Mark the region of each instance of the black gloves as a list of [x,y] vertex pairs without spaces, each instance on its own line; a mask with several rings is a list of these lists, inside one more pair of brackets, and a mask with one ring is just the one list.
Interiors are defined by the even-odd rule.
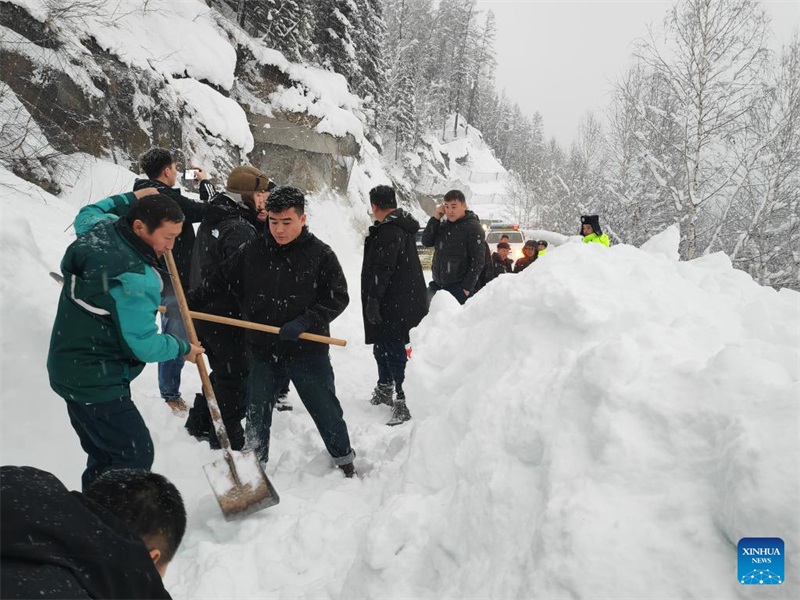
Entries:
[[380,310],[380,300],[370,297],[367,300],[365,311],[365,315],[368,322],[373,325],[377,325],[383,323],[383,319]]
[[303,317],[301,316],[283,325],[280,329],[279,335],[281,340],[285,341],[296,342],[299,338],[300,334],[304,333],[308,329],[309,325],[308,321]]

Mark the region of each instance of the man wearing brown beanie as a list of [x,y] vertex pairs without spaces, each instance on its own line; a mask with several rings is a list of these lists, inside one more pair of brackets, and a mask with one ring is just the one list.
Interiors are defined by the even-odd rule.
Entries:
[[[264,234],[266,217],[265,203],[269,193],[270,182],[267,175],[250,165],[233,168],[229,175],[225,190],[210,200],[197,234],[192,257],[191,281],[187,287],[196,288],[226,259],[235,253],[246,243]],[[212,371],[211,380],[233,449],[240,450],[244,443],[244,433],[241,422],[245,415],[249,369],[244,330],[215,323],[199,321],[195,325],[199,338],[205,345]],[[198,393],[185,425],[188,432],[199,439],[208,438],[211,448],[219,448],[206,400],[202,393]],[[226,317],[242,319],[237,299],[231,295],[223,295],[215,298],[203,308],[207,312]]]

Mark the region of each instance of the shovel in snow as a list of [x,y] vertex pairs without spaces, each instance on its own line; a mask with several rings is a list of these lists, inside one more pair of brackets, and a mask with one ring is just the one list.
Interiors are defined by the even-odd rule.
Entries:
[[[224,454],[223,458],[204,466],[204,470],[226,520],[230,521],[236,518],[251,514],[279,503],[279,497],[275,489],[267,477],[255,454],[251,451],[236,452],[231,449],[230,443],[212,387],[203,356],[197,356],[197,366],[217,437]],[[199,343],[172,253],[168,249],[166,256],[170,276],[184,323],[191,343],[195,344]]]

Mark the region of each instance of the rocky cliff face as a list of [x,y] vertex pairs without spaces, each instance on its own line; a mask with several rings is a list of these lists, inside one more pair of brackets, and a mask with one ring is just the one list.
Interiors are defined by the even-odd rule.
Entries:
[[[185,20],[172,19],[163,33],[159,16],[147,13],[140,3],[131,3],[131,11],[99,16],[87,12],[93,3],[0,1],[0,115],[0,161],[18,175],[54,193],[60,193],[60,173],[72,154],[83,153],[111,161],[138,173],[138,157],[151,146],[171,148],[183,155],[182,161],[197,161],[221,176],[234,166],[248,162],[266,171],[281,184],[292,184],[311,192],[329,188],[346,195],[364,143],[357,97],[350,95],[342,77],[287,62],[278,52],[266,49],[202,2],[188,3],[175,9]],[[185,69],[168,44],[161,48],[165,36],[186,36],[186,40],[214,45],[219,49],[229,45],[233,52],[216,63],[213,55],[200,68],[187,57]],[[201,20],[207,29],[192,30]],[[144,33],[139,48],[137,30]],[[196,13],[185,15],[186,4]]]

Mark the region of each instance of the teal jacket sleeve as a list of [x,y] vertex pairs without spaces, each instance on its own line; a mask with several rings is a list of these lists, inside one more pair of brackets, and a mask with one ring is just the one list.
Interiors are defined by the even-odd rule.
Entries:
[[124,194],[115,195],[84,207],[79,212],[74,222],[75,231],[78,236],[82,236],[86,233],[99,222],[106,219],[111,219],[115,220],[125,215],[130,207],[137,198],[132,191]]
[[115,279],[122,285],[114,285],[108,290],[114,301],[113,317],[123,340],[133,358],[142,362],[162,362],[174,359],[188,353],[190,349],[189,344],[171,335],[159,333],[155,321],[155,316],[160,298],[147,293],[146,279],[148,275],[147,270],[143,273],[126,272]]

